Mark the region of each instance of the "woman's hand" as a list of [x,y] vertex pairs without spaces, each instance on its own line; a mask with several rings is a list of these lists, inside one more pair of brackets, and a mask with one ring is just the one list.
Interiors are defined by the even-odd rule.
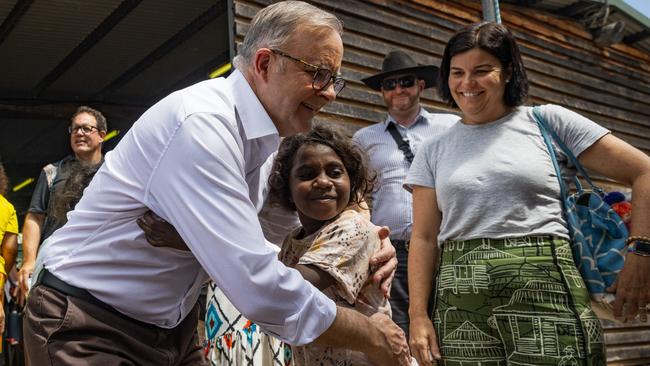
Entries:
[[152,211],[147,211],[141,218],[137,219],[137,224],[144,232],[146,240],[153,246],[158,247],[168,247],[189,252],[189,249],[174,227]]
[[616,294],[613,304],[615,317],[622,317],[624,321],[632,320],[639,314],[642,322],[647,322],[647,306],[650,302],[650,257],[645,257],[628,252],[624,266],[618,276],[617,280],[614,285],[607,289],[608,291]]
[[409,290],[410,345],[412,353],[420,365],[431,365],[434,360],[439,360],[441,356],[438,346],[436,334],[428,315],[427,306],[429,298],[436,295],[432,293],[432,285],[436,275],[439,252],[437,245],[437,241],[442,215],[438,208],[435,190],[430,188],[416,185],[413,189],[413,231],[411,237],[408,260]]
[[[632,201],[633,209],[631,221],[631,236],[646,236],[650,234],[650,157],[643,152],[611,134],[607,134],[579,155],[579,161],[587,168],[607,177],[632,187]],[[634,319],[640,313],[643,320],[647,317],[645,307],[650,301],[650,258],[628,252],[624,266],[618,276],[616,283],[606,290],[616,294],[613,304],[615,316],[628,320]]]
[[426,314],[419,316],[410,318],[410,337],[409,342],[413,356],[415,357],[419,365],[431,365],[434,360],[441,360],[441,355],[438,346],[436,334],[432,323]]
[[381,243],[379,250],[376,252],[370,260],[371,264],[375,269],[377,265],[381,266],[371,274],[371,278],[374,284],[380,288],[386,298],[390,298],[390,289],[391,285],[397,265],[396,251],[388,238],[390,231],[387,227],[380,227],[378,233]]

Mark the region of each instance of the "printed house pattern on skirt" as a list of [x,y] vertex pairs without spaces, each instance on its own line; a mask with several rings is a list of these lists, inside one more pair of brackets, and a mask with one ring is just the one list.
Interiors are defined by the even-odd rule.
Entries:
[[589,296],[581,277],[573,261],[569,242],[542,236],[500,240],[480,239],[465,241],[449,241],[444,243],[436,289],[437,298],[433,321],[439,336],[444,365],[561,365],[582,364],[586,358],[588,365],[604,365],[603,336],[599,321],[589,306]]

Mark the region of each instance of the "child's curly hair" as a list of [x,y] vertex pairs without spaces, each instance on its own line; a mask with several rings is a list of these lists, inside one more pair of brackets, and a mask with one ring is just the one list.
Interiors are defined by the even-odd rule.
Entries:
[[301,146],[309,144],[321,144],[329,147],[341,158],[350,180],[350,203],[360,204],[366,195],[372,192],[376,179],[376,174],[368,168],[366,156],[364,152],[352,142],[352,140],[336,129],[319,124],[314,126],[307,134],[298,134],[285,138],[281,143],[269,177],[269,199],[272,203],[276,203],[292,211],[296,208],[291,198],[290,185],[290,176],[296,154]]
[[88,185],[99,168],[101,164],[87,166],[75,161],[69,166],[68,177],[62,187],[59,187],[54,193],[52,200],[51,214],[54,219],[60,222],[67,222],[67,213],[72,210],[80,200],[84,190]]

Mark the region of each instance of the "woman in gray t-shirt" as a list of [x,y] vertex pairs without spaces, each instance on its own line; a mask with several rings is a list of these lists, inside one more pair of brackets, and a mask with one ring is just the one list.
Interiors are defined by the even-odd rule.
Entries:
[[[418,151],[404,186],[413,192],[413,230],[409,252],[410,338],[412,352],[421,365],[430,364],[431,356],[453,362],[473,361],[494,364],[574,364],[605,365],[602,328],[589,303],[589,296],[571,255],[567,225],[562,216],[559,185],[549,154],[530,107],[523,106],[528,94],[528,82],[516,42],[505,26],[481,22],[463,28],[451,38],[446,47],[440,69],[440,96],[462,111],[462,120],[423,145]],[[650,158],[584,117],[560,106],[547,105],[539,108],[543,117],[585,167],[632,186],[635,206],[631,235],[650,237]],[[650,257],[630,254],[619,277],[614,308],[625,308],[628,316],[633,317],[650,301]],[[562,152],[557,151],[564,178],[575,175]],[[429,296],[436,296],[433,314],[425,312]],[[436,284],[434,295],[430,285],[434,280]],[[436,258],[440,258],[440,265],[435,269]]]

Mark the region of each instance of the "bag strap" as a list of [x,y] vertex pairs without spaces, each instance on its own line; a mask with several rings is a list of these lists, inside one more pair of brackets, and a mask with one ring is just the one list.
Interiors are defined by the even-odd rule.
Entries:
[[567,190],[565,184],[562,178],[561,170],[558,163],[551,139],[548,134],[543,117],[538,113],[537,107],[533,107],[533,113],[536,121],[548,150],[554,167],[559,184],[560,188],[560,195],[563,201],[567,196],[566,192]]
[[[547,122],[541,114],[539,106],[535,106],[533,109],[533,114],[539,127],[546,144],[548,148],[555,167],[558,178],[560,181],[561,189],[566,192],[557,161],[552,142],[548,135],[550,134],[555,142],[569,159],[583,178],[585,179],[591,188],[596,191],[602,190],[594,184],[586,171],[572,152],[560,138],[554,130],[550,128]],[[582,188],[578,179],[575,179],[575,184],[578,189]]]
[[392,137],[395,141],[399,149],[404,154],[405,158],[410,165],[413,161],[414,155],[411,150],[408,141],[404,140],[402,136],[397,129],[395,123],[389,122],[387,128]]

